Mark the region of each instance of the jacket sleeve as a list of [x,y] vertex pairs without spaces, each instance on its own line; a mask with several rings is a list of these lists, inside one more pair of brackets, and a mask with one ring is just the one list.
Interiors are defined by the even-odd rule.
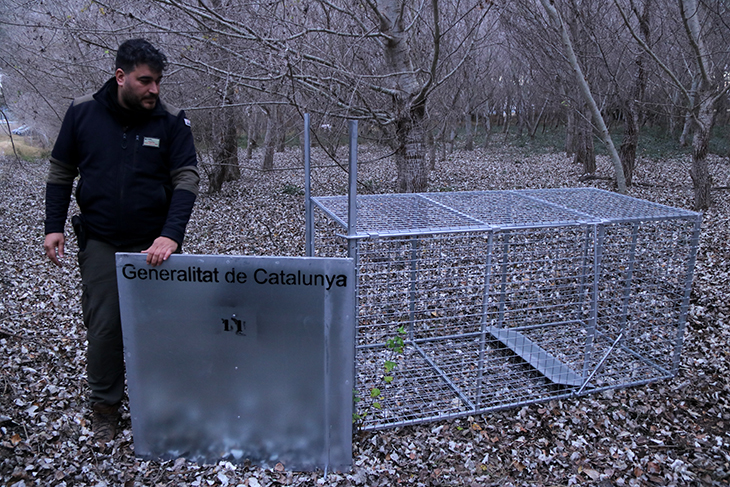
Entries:
[[170,206],[165,224],[160,234],[175,241],[182,246],[186,227],[192,213],[193,206],[199,191],[199,175],[197,165],[197,159],[190,123],[181,109],[177,114],[173,128],[171,141],[170,174],[173,187],[173,191]]
[[46,204],[45,233],[63,233],[73,187],[73,183],[78,173],[77,160],[75,146],[73,115],[74,108],[72,103],[66,113],[57,140],[54,146],[50,160],[50,165],[46,185]]

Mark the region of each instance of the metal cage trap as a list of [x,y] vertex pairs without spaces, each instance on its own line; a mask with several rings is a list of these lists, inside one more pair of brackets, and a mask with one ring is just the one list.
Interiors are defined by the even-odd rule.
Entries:
[[308,196],[308,250],[317,256],[355,258],[357,282],[356,413],[363,429],[377,429],[461,416],[646,383],[673,376],[678,370],[702,215],[593,188],[407,194],[355,195],[353,177],[357,165],[351,148],[350,196],[312,197]]

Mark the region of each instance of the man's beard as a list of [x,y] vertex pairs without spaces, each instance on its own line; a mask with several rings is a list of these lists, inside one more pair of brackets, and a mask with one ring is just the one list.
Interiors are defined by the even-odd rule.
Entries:
[[[124,103],[130,110],[137,111],[150,111],[154,109],[157,103],[158,97],[153,95],[146,96],[141,99],[137,98],[134,94],[122,90],[121,96]],[[147,106],[142,102],[146,100],[154,100],[154,104],[150,107]]]

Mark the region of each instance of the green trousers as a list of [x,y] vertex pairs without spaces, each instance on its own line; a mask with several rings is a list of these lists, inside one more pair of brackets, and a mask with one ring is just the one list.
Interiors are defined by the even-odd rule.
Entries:
[[89,239],[84,250],[79,252],[78,257],[82,281],[82,304],[83,318],[87,331],[87,380],[91,390],[90,402],[111,405],[116,405],[121,401],[124,393],[124,369],[123,342],[116,273],[115,252],[138,252],[147,248],[152,244],[121,248],[96,240]]

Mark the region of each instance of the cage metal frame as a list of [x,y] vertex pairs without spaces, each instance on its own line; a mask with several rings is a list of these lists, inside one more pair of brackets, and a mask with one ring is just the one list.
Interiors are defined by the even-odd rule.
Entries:
[[379,429],[463,416],[648,383],[674,376],[679,366],[701,224],[702,214],[593,188],[576,188],[371,195],[356,195],[356,132],[351,126],[349,195],[312,197],[307,184],[307,250],[311,255],[352,257],[356,262],[357,292],[355,416],[363,429]]

